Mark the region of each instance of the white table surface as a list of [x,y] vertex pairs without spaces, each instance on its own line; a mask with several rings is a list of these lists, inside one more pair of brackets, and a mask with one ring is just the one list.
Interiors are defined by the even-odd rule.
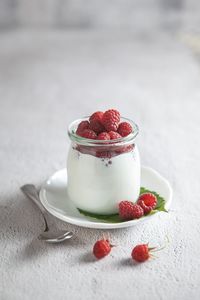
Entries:
[[[7,299],[134,299],[200,299],[200,214],[199,177],[200,157],[200,76],[198,58],[179,38],[162,35],[147,35],[140,38],[130,33],[122,33],[62,32],[13,32],[0,34],[0,226],[0,299]],[[140,125],[140,135],[137,139],[141,154],[142,164],[153,167],[169,180],[174,190],[173,204],[169,214],[161,214],[151,221],[128,229],[109,231],[113,243],[118,245],[110,256],[100,261],[95,261],[91,254],[93,243],[102,236],[102,231],[80,228],[57,221],[59,227],[71,229],[75,234],[74,239],[61,245],[47,245],[36,238],[43,228],[42,217],[32,203],[20,192],[19,187],[28,182],[36,184],[39,188],[42,182],[55,171],[65,167],[66,158],[69,141],[67,137],[67,127],[70,121],[99,109],[103,110],[114,107],[119,109],[123,115],[133,119]],[[150,245],[162,245],[167,235],[170,241],[166,249],[159,253],[157,258],[136,266],[130,260],[131,249],[138,243],[150,243]]]

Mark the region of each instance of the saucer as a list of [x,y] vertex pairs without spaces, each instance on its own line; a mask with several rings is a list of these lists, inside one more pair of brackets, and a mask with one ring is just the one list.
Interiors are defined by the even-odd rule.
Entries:
[[[68,198],[67,193],[67,173],[66,169],[62,169],[53,174],[49,179],[45,182],[40,191],[40,198],[41,202],[48,212],[59,219],[68,223],[83,227],[101,229],[110,229],[123,228],[133,226],[141,222],[149,220],[154,217],[158,214],[166,212],[158,212],[154,214],[137,219],[128,221],[115,223],[111,223],[95,219],[84,215],[79,212],[72,201]],[[156,171],[149,167],[141,167],[141,186],[156,192],[162,196],[166,201],[165,205],[165,209],[168,210],[171,204],[172,198],[172,189],[168,181]]]

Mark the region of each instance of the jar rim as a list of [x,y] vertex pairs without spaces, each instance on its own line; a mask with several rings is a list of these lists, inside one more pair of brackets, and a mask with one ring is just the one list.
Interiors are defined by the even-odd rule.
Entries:
[[122,117],[121,116],[121,121],[130,123],[133,129],[131,133],[128,136],[117,139],[109,140],[98,140],[85,138],[80,136],[76,134],[76,130],[78,125],[81,121],[87,121],[89,120],[89,116],[87,116],[82,118],[74,120],[75,121],[71,122],[68,128],[68,135],[70,139],[78,144],[86,146],[94,146],[96,147],[101,146],[106,144],[108,146],[120,146],[129,144],[134,141],[139,132],[139,128],[137,124],[128,118]]

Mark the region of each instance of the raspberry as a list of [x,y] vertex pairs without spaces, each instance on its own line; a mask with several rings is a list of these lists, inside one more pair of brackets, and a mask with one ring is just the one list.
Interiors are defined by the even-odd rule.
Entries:
[[102,239],[102,240],[97,241],[94,245],[93,249],[93,253],[96,258],[99,259],[100,259],[106,256],[110,253],[112,246],[109,241],[109,240]]
[[155,195],[151,193],[143,193],[145,194],[141,194],[137,202],[137,204],[141,206],[144,211],[144,213],[145,215],[149,213],[154,209],[155,209],[155,208],[157,204],[157,199]]
[[108,133],[110,137],[111,140],[116,139],[122,138],[121,137],[121,135],[117,132],[113,131],[109,131]]
[[143,210],[139,205],[135,204],[133,204],[132,212],[133,216],[133,219],[137,219],[143,216],[144,215],[144,211]]
[[88,139],[96,139],[97,137],[96,133],[93,131],[89,129],[86,129],[82,132],[81,132],[80,136]]
[[102,121],[102,123],[108,132],[111,131],[117,131],[120,120],[120,114],[117,110],[111,109],[107,111],[103,114]]
[[102,119],[104,113],[100,111],[98,111],[94,113],[90,116],[89,120],[90,122],[96,120],[96,121],[100,121],[101,123]]
[[127,122],[123,122],[119,124],[118,130],[117,130],[119,134],[123,137],[124,137],[130,134],[133,130],[131,125]]
[[142,208],[140,206],[129,201],[121,201],[119,204],[119,213],[120,217],[124,220],[129,220],[136,219],[142,217],[144,213]]
[[104,131],[105,131],[105,129],[103,125],[97,120],[94,120],[90,122],[89,129],[93,130],[94,132],[98,134]]
[[102,124],[102,118],[104,113],[100,111],[98,111],[94,113],[90,116],[89,120],[90,122],[90,126],[89,128],[97,133],[97,134],[102,132],[106,130],[105,129],[103,125]]
[[97,139],[100,140],[110,140],[110,135],[106,132],[102,132],[98,135]]
[[77,135],[81,135],[81,134],[84,130],[89,128],[89,122],[87,121],[83,121],[81,122],[80,122],[77,128],[76,133]]
[[134,247],[131,254],[132,258],[133,259],[138,262],[143,262],[149,259],[150,255],[149,250],[151,249],[148,246],[148,244],[140,244],[142,245],[138,245]]
[[129,220],[133,219],[133,212],[132,214],[133,207],[133,203],[129,201],[121,201],[119,204],[119,214],[121,218],[125,220]]

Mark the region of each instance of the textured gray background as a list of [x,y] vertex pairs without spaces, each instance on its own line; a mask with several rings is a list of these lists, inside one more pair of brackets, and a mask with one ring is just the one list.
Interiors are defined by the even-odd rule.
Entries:
[[[200,262],[199,255],[200,235],[199,202],[200,130],[199,118],[200,102],[200,75],[198,61],[191,48],[172,37],[150,35],[143,40],[128,34],[80,32],[60,32],[32,33],[24,31],[0,34],[0,159],[1,171],[0,194],[0,265],[0,299],[7,299],[134,299],[200,299]],[[96,239],[102,237],[102,231],[79,228],[59,222],[59,226],[75,231],[75,238],[64,245],[51,246],[37,240],[37,236],[42,229],[42,219],[36,208],[20,193],[19,186],[30,181],[39,187],[43,181],[55,171],[65,166],[67,150],[69,143],[67,136],[67,126],[73,119],[100,109],[106,109],[110,107],[116,107],[126,116],[135,120],[140,125],[140,134],[138,141],[141,153],[142,164],[155,168],[171,182],[174,192],[173,205],[169,214],[162,214],[150,222],[127,229],[110,231],[111,239],[118,247],[114,248],[110,256],[101,261],[94,261],[91,252],[92,246]],[[152,245],[162,245],[167,235],[170,241],[167,248],[158,254],[158,258],[141,265],[134,265],[130,259],[130,253],[133,246],[138,243],[148,242]],[[191,44],[195,44],[193,40],[186,38]]]
[[22,0],[0,0],[0,28],[4,29],[25,27],[32,28],[60,28],[64,29],[69,28],[82,28],[86,29],[91,28],[130,28],[133,30],[147,30],[145,29],[157,30],[161,28],[170,31],[181,28],[185,30],[199,30],[200,24],[200,2],[197,0],[36,0],[32,1]]
[[[167,299],[196,300],[200,298],[200,261],[199,256],[200,234],[200,199],[199,195],[200,137],[200,39],[198,33],[199,16],[198,1],[83,1],[66,1],[50,1],[0,0],[0,108],[0,295],[0,299],[6,300],[65,299],[126,299]],[[135,120],[140,125],[140,134],[138,138],[142,164],[155,168],[169,180],[174,190],[173,205],[169,214],[162,214],[151,221],[128,229],[109,231],[112,242],[117,245],[110,256],[101,261],[96,262],[91,254],[93,243],[102,236],[102,231],[80,228],[57,221],[58,226],[72,230],[75,234],[74,239],[62,245],[53,246],[42,243],[36,238],[43,227],[42,218],[30,201],[23,196],[19,189],[22,184],[31,182],[39,186],[55,171],[65,167],[69,141],[67,137],[67,125],[74,119],[100,109],[102,110],[113,107],[119,109],[123,115]],[[163,244],[168,235],[170,242],[167,248],[158,254],[158,258],[136,266],[130,259],[131,248],[138,243],[150,242],[151,246]]]

